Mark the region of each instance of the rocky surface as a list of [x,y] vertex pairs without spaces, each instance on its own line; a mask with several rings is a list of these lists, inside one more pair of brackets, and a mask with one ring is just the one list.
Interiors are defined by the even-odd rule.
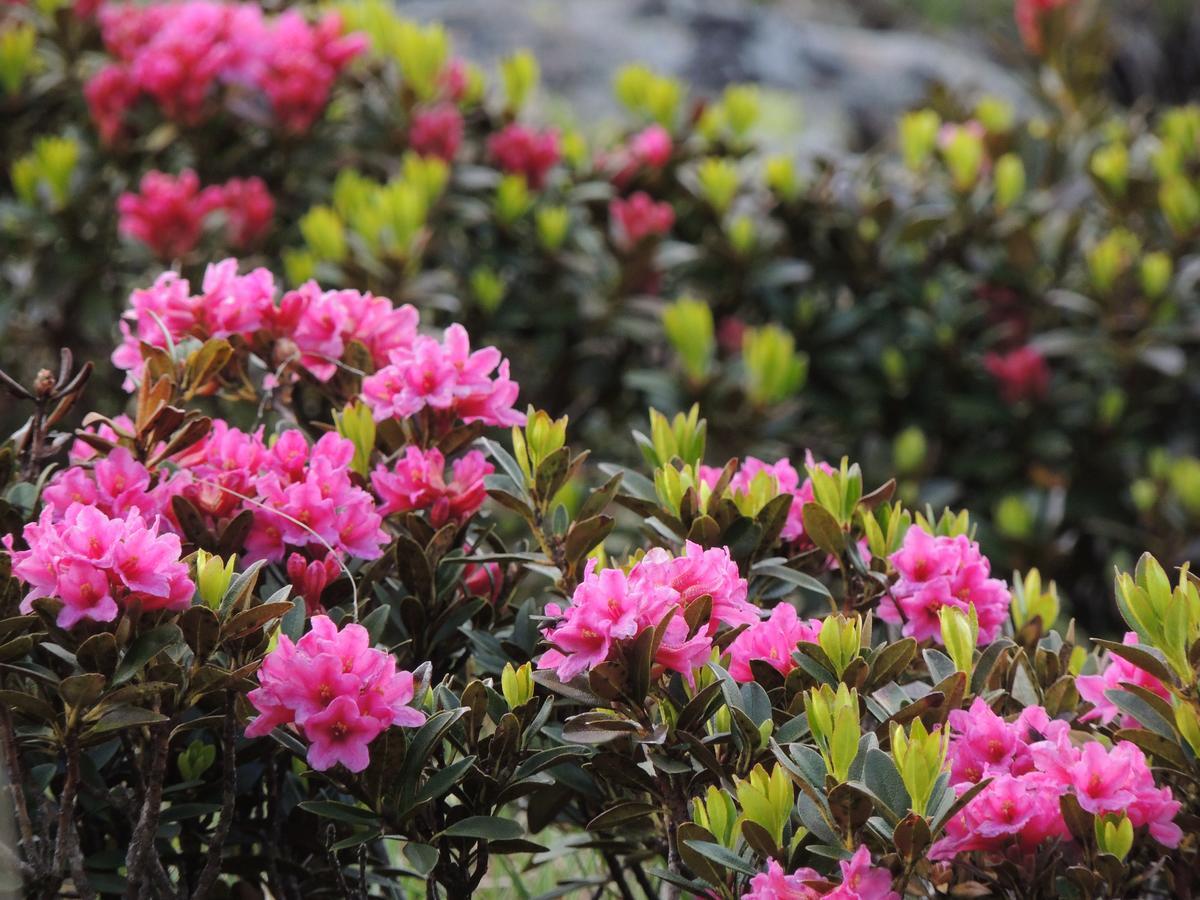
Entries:
[[[770,4],[720,0],[401,0],[401,8],[416,19],[445,21],[460,52],[486,66],[515,49],[528,46],[540,59],[546,86],[581,123],[600,123],[617,112],[610,88],[614,71],[625,62],[643,61],[659,71],[681,76],[702,93],[714,93],[730,82],[755,81],[770,89],[776,129],[773,140],[783,148],[832,150],[863,147],[889,128],[899,113],[919,103],[935,82],[997,94],[1022,103],[1026,94],[1019,80],[958,34],[952,42],[914,32],[872,30],[858,26],[835,6],[808,0]],[[797,128],[796,106],[802,111],[803,128]]]

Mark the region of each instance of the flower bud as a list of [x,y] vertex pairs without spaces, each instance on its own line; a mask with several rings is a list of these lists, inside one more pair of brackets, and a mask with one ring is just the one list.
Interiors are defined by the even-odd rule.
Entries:
[[533,485],[539,468],[545,459],[565,445],[566,430],[568,422],[567,415],[555,421],[545,410],[536,410],[530,405],[527,415],[524,431],[518,426],[513,426],[512,435],[515,456],[530,487]]
[[1170,226],[1178,235],[1186,235],[1200,225],[1200,192],[1190,182],[1186,176],[1178,175],[1165,180],[1160,187],[1159,196],[1160,207]]
[[807,378],[808,358],[806,354],[796,351],[794,336],[776,325],[772,324],[745,330],[742,344],[747,396],[757,406],[768,406],[787,400],[800,390]]
[[929,801],[938,778],[946,768],[946,758],[948,747],[948,736],[943,729],[936,729],[931,733],[927,731],[922,721],[918,718],[913,720],[907,735],[902,726],[893,723],[891,730],[891,750],[892,756],[910,798],[912,811],[923,816],[927,814]]
[[1048,587],[1043,589],[1041,576],[1038,569],[1032,568],[1022,578],[1015,572],[1012,583],[1012,595],[1011,612],[1015,628],[1019,630],[1035,618],[1040,618],[1044,630],[1049,630],[1057,621],[1060,609],[1060,603],[1055,582],[1051,581]]
[[721,103],[724,113],[725,122],[734,136],[742,139],[758,120],[761,112],[760,92],[758,87],[752,84],[728,85],[723,94]]
[[614,80],[614,90],[619,101],[632,112],[650,118],[667,128],[674,125],[682,99],[683,91],[681,84],[672,78],[658,75],[644,65],[635,64],[621,67]]
[[848,780],[850,767],[857,755],[861,734],[859,704],[857,690],[849,688],[843,683],[838,686],[836,693],[826,684],[811,690],[803,697],[811,734],[824,760],[828,771],[840,784]]
[[977,182],[984,162],[985,150],[982,138],[975,129],[965,126],[948,126],[947,135],[941,148],[943,158],[950,172],[953,184],[956,190],[963,192],[970,190]]
[[523,108],[539,81],[540,71],[536,58],[527,50],[520,50],[500,62],[500,70],[508,111],[518,112]]
[[662,316],[663,325],[668,341],[679,357],[689,379],[697,384],[707,380],[715,353],[715,334],[712,310],[705,301],[692,297],[681,297],[663,309]]
[[218,609],[233,577],[237,556],[231,556],[226,562],[214,554],[210,554],[203,550],[198,550],[194,561],[197,587],[202,601],[211,609]]
[[754,221],[750,216],[740,215],[735,217],[727,224],[727,232],[730,243],[736,254],[741,257],[746,257],[753,251],[757,241],[757,229]]
[[538,209],[535,215],[536,227],[540,245],[547,251],[553,253],[561,249],[567,235],[570,223],[570,211],[564,206],[546,206]]
[[303,237],[314,258],[319,261],[339,263],[345,259],[347,252],[347,246],[343,221],[331,208],[324,206],[315,206],[300,219],[299,226]]
[[858,657],[861,645],[862,620],[858,615],[847,617],[839,614],[825,617],[818,635],[818,643],[835,667],[834,673],[839,679],[852,661]]
[[995,195],[998,208],[1002,211],[1008,208],[1022,196],[1025,190],[1026,180],[1024,165],[1021,160],[1016,154],[1009,153],[1002,156],[997,160],[994,172]]
[[731,161],[722,157],[707,157],[701,161],[696,171],[700,196],[719,214],[724,214],[729,208],[738,191],[739,179],[737,169]]
[[1193,641],[1200,637],[1200,594],[1190,579],[1187,565],[1181,566],[1178,584],[1173,590],[1164,568],[1148,553],[1144,553],[1138,561],[1134,575],[1119,572],[1116,578],[1116,598],[1122,615],[1141,640],[1159,650],[1181,679],[1188,683],[1195,677],[1187,652]]
[[1140,251],[1140,242],[1134,234],[1123,228],[1116,228],[1091,248],[1087,255],[1087,260],[1091,277],[1094,284],[1101,292],[1109,292],[1117,281],[1129,268]]
[[978,619],[974,605],[970,603],[967,615],[956,607],[945,605],[939,610],[940,630],[943,643],[958,672],[964,673],[969,680],[973,671],[974,653],[979,634]]
[[502,693],[510,709],[514,710],[528,703],[534,697],[534,686],[531,664],[527,662],[515,669],[512,663],[507,663],[501,673],[501,681]]
[[1095,817],[1094,822],[1095,834],[1097,846],[1101,852],[1110,854],[1123,861],[1131,850],[1134,838],[1134,829],[1131,821],[1125,813],[1111,813]]
[[707,422],[699,418],[699,405],[694,403],[687,414],[678,413],[670,420],[652,407],[649,412],[651,438],[647,443],[643,435],[637,439],[649,464],[653,465],[666,465],[675,460],[681,461],[687,466],[696,466],[703,460],[707,431]]
[[981,98],[976,106],[974,116],[990,134],[1002,134],[1011,130],[1014,120],[1015,112],[1012,104],[999,97],[989,95]]
[[503,177],[497,187],[494,203],[495,214],[503,225],[510,225],[523,216],[531,207],[533,202],[528,185],[524,176],[520,174],[510,174]]
[[352,470],[366,478],[369,472],[371,455],[375,447],[376,425],[369,406],[359,400],[346,405],[340,415],[335,412],[334,419],[338,434],[354,443],[355,451],[351,466]]
[[925,164],[936,146],[938,132],[941,125],[941,119],[933,109],[924,109],[908,113],[901,118],[899,125],[899,141],[905,164],[911,169],[919,169]]
[[16,23],[0,29],[0,85],[8,96],[14,96],[18,93],[27,77],[35,71],[39,60],[35,52],[36,38],[36,29],[28,23]]
[[735,791],[745,820],[751,821],[765,829],[771,836],[777,846],[782,845],[784,830],[790,818],[795,799],[794,790],[791,779],[783,766],[776,764],[769,775],[761,764],[754,766],[747,779],[735,779]]
[[1129,159],[1127,147],[1122,143],[1113,143],[1097,149],[1093,154],[1090,163],[1090,171],[1115,197],[1122,197],[1126,190],[1128,178]]
[[736,826],[738,818],[737,809],[730,794],[713,786],[708,786],[705,796],[692,798],[692,821],[708,830],[722,846],[732,849],[736,846],[739,836]]
[[506,286],[501,276],[489,267],[480,265],[471,272],[469,279],[469,285],[473,298],[487,314],[494,314],[505,298]]
[[1156,299],[1165,293],[1170,284],[1173,273],[1173,263],[1169,254],[1161,251],[1147,253],[1142,259],[1139,270],[1139,278],[1142,289],[1146,296],[1152,299]]

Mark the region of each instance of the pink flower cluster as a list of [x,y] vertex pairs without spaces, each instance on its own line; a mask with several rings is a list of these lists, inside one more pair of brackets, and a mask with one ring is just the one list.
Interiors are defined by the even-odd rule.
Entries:
[[822,623],[819,619],[801,620],[791,603],[782,602],[773,609],[768,619],[753,623],[733,640],[728,649],[731,659],[728,671],[733,678],[740,682],[754,681],[755,677],[750,665],[751,660],[763,660],[785,676],[798,666],[793,657],[793,653],[800,642],[816,643]]
[[454,104],[444,103],[415,112],[409,133],[409,145],[416,153],[424,157],[430,156],[439,158],[448,163],[453,161],[462,142],[464,126],[462,115]]
[[445,421],[482,422],[489,425],[506,426],[524,423],[525,416],[513,409],[518,393],[518,384],[509,378],[509,364],[493,346],[471,352],[468,332],[460,325],[454,324],[446,328],[442,342],[426,336],[418,336],[410,344],[390,351],[390,364],[363,380],[362,395],[377,422],[392,418],[408,418],[428,408]]
[[133,291],[129,306],[120,323],[124,342],[112,353],[113,364],[126,371],[125,390],[135,389],[143,366],[140,342],[166,348],[169,339],[175,343],[185,338],[238,337],[250,344],[257,339],[277,342],[277,351],[287,348],[286,357],[294,357],[319,380],[330,380],[349,341],[362,342],[377,365],[383,364],[394,349],[411,345],[416,338],[419,313],[410,305],[395,307],[389,299],[349,290],[322,291],[313,281],[285,294],[276,304],[274,276],[263,267],[241,276],[235,258],[207,266],[200,294],[191,295],[189,282],[173,271],[161,274],[152,287]]
[[23,532],[27,550],[13,550],[13,535],[6,535],[2,541],[12,558],[13,575],[32,586],[19,607],[23,613],[31,613],[34,600],[44,597],[57,597],[64,603],[56,618],[60,628],[68,629],[85,619],[101,622],[114,621],[120,610],[136,603],[142,610],[183,609],[190,605],[195,592],[186,564],[180,563],[181,545],[177,535],[159,532],[158,521],[148,524],[136,510],[116,519],[93,507],[74,502],[61,513],[47,506],[38,521],[27,524]]
[[1125,740],[1108,749],[1094,739],[1079,746],[1073,742],[1067,722],[1050,719],[1042,707],[1028,707],[1011,723],[996,715],[982,698],[977,698],[968,711],[953,710],[948,721],[952,730],[949,752],[952,783],[959,795],[984,778],[994,779],[947,826],[946,836],[931,847],[932,859],[952,859],[956,854],[973,851],[1000,852],[1015,848],[1026,855],[1048,840],[1071,841],[1071,836],[1061,813],[1060,798],[1070,792],[1084,809],[1093,815],[1124,812],[1135,827],[1147,827],[1151,836],[1166,847],[1177,847],[1183,833],[1173,820],[1181,807],[1168,788],[1157,788],[1143,752]]
[[942,644],[939,611],[944,606],[952,606],[966,612],[972,604],[978,617],[980,645],[986,645],[995,639],[1008,615],[1012,595],[1003,581],[990,577],[990,563],[980,552],[977,543],[962,535],[954,537],[932,535],[916,524],[906,532],[901,548],[889,558],[901,576],[877,610],[882,621],[903,625],[903,634],[921,641],[931,640]]
[[616,168],[612,181],[617,187],[624,187],[640,172],[644,170],[656,171],[665,167],[670,160],[674,148],[670,133],[660,125],[653,124],[632,136],[625,147],[619,148],[605,160],[601,160],[600,164]]
[[872,866],[870,852],[865,846],[860,846],[849,860],[838,861],[842,877],[841,883],[832,883],[814,869],[803,867],[788,875],[775,859],[768,860],[768,870],[753,876],[747,892],[743,893],[742,900],[815,900],[821,898],[844,900],[899,900],[899,894],[892,890],[892,875],[888,870]]
[[990,353],[984,357],[984,366],[997,382],[1001,395],[1006,403],[1013,405],[1025,400],[1036,400],[1045,396],[1049,388],[1051,372],[1044,356],[1034,347],[1026,345],[1004,354]]
[[[1137,720],[1127,714],[1122,714],[1106,693],[1110,690],[1121,689],[1123,685],[1130,684],[1143,688],[1168,701],[1171,694],[1159,679],[1125,659],[1109,652],[1106,666],[1099,675],[1077,676],[1075,684],[1081,698],[1094,705],[1094,709],[1081,717],[1081,721],[1097,720],[1106,725],[1120,716],[1120,725],[1124,728],[1137,728],[1142,726]],[[1139,641],[1136,632],[1127,632],[1122,643],[1135,646]]]
[[[693,669],[709,659],[713,636],[721,625],[751,624],[759,621],[758,609],[747,602],[747,585],[725,547],[708,549],[689,541],[682,556],[673,557],[661,547],[650,550],[629,572],[611,568],[597,571],[595,560],[589,562],[586,573],[565,609],[550,603],[546,608],[547,615],[559,618],[558,624],[541,632],[553,647],[541,656],[538,668],[553,669],[564,682],[606,661],[617,657],[637,635],[671,617],[654,663],[667,670],[679,672],[690,681]],[[712,599],[711,616],[692,634],[684,615],[690,605],[706,594]]]
[[371,475],[372,485],[381,502],[378,511],[382,515],[428,509],[430,522],[438,528],[450,521],[463,523],[476,513],[486,498],[484,478],[495,470],[480,451],[472,450],[452,463],[453,477],[448,484],[445,479],[446,462],[442,453],[435,448],[424,451],[410,444],[391,471],[381,463]]
[[266,107],[274,124],[289,132],[303,133],[323,111],[336,76],[366,45],[362,35],[343,36],[340,17],[330,13],[311,25],[295,10],[267,19],[258,3],[226,3],[213,0],[186,0],[146,4],[105,3],[98,16],[106,49],[116,60],[99,71],[84,88],[92,117],[106,142],[119,137],[131,108],[141,96],[149,97],[169,119],[197,126],[218,109],[221,90],[240,97],[229,106],[241,111],[253,108],[256,100]]
[[247,560],[283,561],[290,548],[304,550],[321,559],[329,549],[361,559],[377,559],[388,540],[371,494],[354,484],[349,475],[354,443],[330,431],[310,447],[300,430],[287,430],[268,448],[263,442],[261,430],[249,435],[218,420],[207,437],[176,459],[187,480],[180,491],[202,514],[216,521],[230,519],[246,508],[253,512],[253,524],[245,543]]
[[625,250],[631,249],[647,238],[664,236],[671,230],[675,220],[675,213],[670,204],[665,202],[656,202],[645,192],[639,190],[626,199],[616,198],[610,201],[609,212],[614,230],[614,239],[618,246]]
[[282,634],[276,648],[265,658],[257,674],[261,686],[247,695],[259,714],[246,728],[246,737],[266,736],[277,726],[293,724],[309,743],[307,762],[316,770],[325,771],[340,763],[352,772],[361,772],[370,763],[368,745],[391,726],[417,727],[425,722],[425,714],[409,705],[415,696],[413,674],[397,669],[394,656],[369,646],[367,629],[352,623],[340,629],[324,615],[312,617],[310,631],[295,643]]
[[150,522],[160,517],[170,520],[170,498],[179,491],[180,479],[168,477],[156,482],[156,477],[125,448],[117,447],[105,457],[97,459],[90,468],[76,464],[56,472],[42,493],[42,502],[55,521],[61,520],[74,503],[96,508],[111,518],[123,518],[134,512]]
[[[791,494],[793,498],[780,538],[785,543],[794,545],[796,550],[809,548],[813,545],[806,539],[803,522],[803,506],[816,499],[811,478],[805,476],[802,481],[800,473],[786,456],[771,464],[747,455],[742,461],[729,484],[730,491],[736,494],[748,494],[755,477],[764,472],[774,479],[778,492]],[[721,473],[721,468],[701,466],[701,476],[710,487],[715,485]],[[826,462],[817,462],[810,451],[805,452],[805,467],[814,467],[831,474],[836,471]]]
[[1044,39],[1045,19],[1056,10],[1068,7],[1074,4],[1075,0],[1017,0],[1014,6],[1014,16],[1022,41],[1030,52],[1040,55],[1044,50]]
[[307,615],[311,617],[326,612],[320,600],[325,587],[337,578],[341,571],[341,567],[335,554],[329,553],[323,558],[310,561],[302,554],[293,551],[288,557],[286,567],[287,575],[294,589],[305,601]]
[[138,193],[123,193],[117,200],[120,232],[147,245],[160,259],[169,260],[185,256],[198,245],[205,222],[213,212],[222,212],[226,220],[226,239],[231,248],[242,249],[253,245],[269,231],[274,214],[274,201],[262,180],[256,177],[230,180],[223,185],[212,185],[202,189],[195,171],[185,169],[178,177],[154,170],[143,176]]
[[561,154],[558,132],[551,130],[540,132],[520,123],[512,123],[489,137],[488,146],[489,154],[498,167],[507,173],[524,175],[531,189],[540,189],[544,184],[549,170],[559,162]]

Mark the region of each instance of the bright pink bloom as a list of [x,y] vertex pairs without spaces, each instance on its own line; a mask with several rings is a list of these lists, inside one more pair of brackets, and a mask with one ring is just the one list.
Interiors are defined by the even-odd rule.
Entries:
[[95,74],[83,87],[90,114],[105,144],[112,144],[121,133],[127,113],[136,100],[138,89],[130,78],[126,69],[118,65],[107,65]]
[[637,162],[650,168],[662,168],[669,162],[673,149],[673,142],[670,133],[660,125],[655,124],[649,126],[632,137],[629,143],[630,154]]
[[1042,399],[1049,390],[1050,370],[1045,358],[1037,349],[1030,345],[1024,345],[1005,354],[989,353],[984,357],[984,365],[997,382],[1002,396],[1007,404],[1014,405],[1023,401]]
[[1056,10],[1068,7],[1076,0],[1016,0],[1014,7],[1014,17],[1023,42],[1030,52],[1039,55],[1044,51],[1044,20]]
[[234,249],[241,250],[257,245],[270,230],[275,211],[275,203],[264,182],[258,176],[245,179],[232,178],[221,186],[221,202],[220,209],[225,213],[229,246]]
[[888,870],[872,866],[870,853],[866,846],[860,846],[849,860],[839,860],[842,881],[830,888],[830,882],[814,869],[803,867],[788,875],[775,859],[769,859],[767,871],[755,875],[750,883],[748,891],[742,894],[742,900],[816,900],[820,898],[836,898],[840,900],[899,900],[899,894],[891,890],[892,876]]
[[[765,473],[773,479],[778,492],[790,494],[794,497],[785,524],[779,536],[783,542],[794,545],[793,552],[812,548],[812,543],[806,538],[803,523],[803,508],[805,504],[814,501],[815,495],[811,477],[806,476],[802,481],[799,472],[785,456],[771,465],[750,455],[743,459],[729,483],[729,490],[735,494],[748,495],[754,481],[760,473]],[[831,474],[836,470],[827,463],[816,461],[810,451],[805,451],[805,469],[814,467]],[[715,484],[721,473],[719,468],[701,466],[701,476],[710,487]]]
[[83,619],[105,622],[114,620],[121,609],[136,601],[144,610],[187,608],[196,590],[181,559],[181,545],[175,534],[160,533],[158,522],[148,526],[138,511],[131,511],[124,517],[112,518],[94,507],[76,503],[61,511],[47,506],[38,521],[26,525],[22,534],[29,549],[15,551],[12,534],[2,540],[12,559],[12,574],[31,586],[19,608],[28,615],[35,600],[42,597],[58,597],[64,604],[57,616],[58,626],[69,629]]
[[447,61],[442,71],[437,78],[443,96],[448,100],[457,104],[463,100],[469,85],[469,74],[466,62],[460,58],[454,57]]
[[341,572],[341,568],[335,555],[327,553],[323,559],[309,561],[300,553],[293,553],[288,557],[286,568],[288,577],[297,593],[304,598],[308,616],[320,614],[325,611],[321,603],[321,595],[327,585],[336,579]]
[[738,682],[752,682],[756,679],[749,663],[753,660],[763,660],[785,676],[798,666],[792,656],[799,642],[817,642],[822,621],[815,619],[801,620],[791,603],[783,602],[774,607],[768,619],[756,622],[735,638],[728,648],[731,658],[729,673]]
[[503,587],[503,572],[498,562],[487,562],[475,564],[467,564],[463,571],[463,585],[468,595],[474,597],[486,597],[493,603],[498,600]]
[[[550,603],[545,613],[559,619],[558,624],[542,631],[552,646],[539,660],[539,668],[554,670],[564,682],[608,660],[618,658],[641,631],[656,627],[670,616],[655,663],[667,670],[679,672],[690,682],[693,670],[707,659],[711,651],[711,636],[722,623],[748,621],[757,614],[745,600],[746,585],[723,547],[707,550],[689,542],[684,556],[673,558],[661,550],[652,550],[627,573],[619,569],[596,570],[596,561],[589,561],[585,576],[565,609]],[[692,631],[686,619],[687,608],[705,593],[713,598],[712,613]]]
[[410,444],[392,472],[380,463],[370,477],[376,494],[381,500],[380,515],[417,510],[428,510],[431,523],[437,528],[449,521],[463,523],[476,513],[486,498],[484,478],[495,470],[480,451],[472,450],[452,463],[452,481],[445,482],[445,457],[435,448],[425,451]]
[[427,409],[439,414],[442,422],[451,423],[455,418],[467,423],[480,421],[486,424],[504,426],[524,423],[524,415],[513,409],[519,386],[509,378],[509,364],[493,346],[471,352],[467,332],[458,323],[447,328],[442,342],[420,335],[408,346],[391,351],[390,364],[362,381],[362,396],[378,421],[394,418],[407,418]]
[[489,137],[488,148],[490,155],[500,169],[508,173],[524,175],[531,188],[540,190],[550,169],[559,162],[561,153],[558,132],[553,130],[538,132],[521,123],[512,123]]
[[160,259],[169,260],[185,256],[199,244],[205,218],[222,204],[221,191],[208,188],[201,190],[199,179],[195,172],[189,169],[176,176],[153,170],[142,177],[138,194],[124,193],[118,198],[117,207],[120,216],[119,227],[122,234],[134,238],[149,247]]
[[111,518],[122,518],[134,511],[151,522],[158,517],[170,517],[170,499],[178,490],[178,480],[168,477],[155,484],[157,478],[125,448],[117,447],[107,457],[97,459],[90,469],[77,465],[58,471],[49,482],[42,495],[44,506],[51,510],[56,519],[61,519],[71,505],[77,503],[96,507]]
[[627,199],[615,198],[609,204],[610,219],[613,221],[615,240],[619,247],[627,250],[633,248],[647,238],[665,236],[673,226],[675,218],[674,211],[670,204],[665,202],[657,203],[645,192],[637,191]]
[[321,772],[340,763],[353,772],[362,771],[369,763],[368,744],[392,725],[414,727],[424,723],[425,715],[410,705],[414,698],[414,682],[411,672],[397,671],[394,657],[370,646],[366,630],[354,623],[339,629],[324,615],[312,617],[309,632],[296,643],[281,635],[277,648],[267,656],[257,674],[260,686],[247,696],[260,715],[246,727],[247,737],[262,737],[278,726],[294,724],[309,742],[308,763]]
[[[1097,720],[1107,725],[1120,715],[1122,728],[1136,728],[1141,727],[1137,720],[1127,714],[1121,714],[1117,707],[1107,696],[1107,691],[1121,689],[1123,684],[1132,684],[1150,691],[1166,700],[1170,700],[1170,693],[1159,679],[1116,654],[1110,652],[1107,657],[1107,663],[1100,675],[1078,676],[1075,683],[1081,698],[1096,707],[1082,717],[1081,721]],[[1127,646],[1140,643],[1136,632],[1126,632],[1123,641]]]
[[414,115],[409,134],[409,143],[412,149],[421,156],[431,156],[439,158],[448,163],[453,161],[461,144],[463,135],[463,118],[456,106],[446,103],[419,111]]
[[1011,596],[1004,582],[990,577],[990,563],[980,552],[977,543],[962,535],[952,537],[931,535],[915,524],[906,532],[902,547],[889,558],[900,574],[900,578],[880,604],[878,611],[881,620],[894,624],[903,624],[904,635],[941,643],[939,610],[944,606],[953,606],[965,612],[974,604],[979,624],[979,645],[986,645],[995,639],[1007,618]]

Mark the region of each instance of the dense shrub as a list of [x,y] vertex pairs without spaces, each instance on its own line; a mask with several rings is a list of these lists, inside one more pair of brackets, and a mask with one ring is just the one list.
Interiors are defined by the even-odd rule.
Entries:
[[[82,401],[91,365],[6,385],[32,415],[20,438],[1,449],[6,530],[0,614],[0,729],[18,838],[2,859],[29,896],[203,897],[229,894],[399,896],[427,878],[431,896],[465,897],[499,882],[501,872],[550,866],[549,884],[634,895],[899,897],[912,890],[988,896],[1185,896],[1192,891],[1199,714],[1200,592],[1185,566],[1175,587],[1151,555],[1116,580],[1116,604],[1131,630],[1124,641],[1079,645],[1072,626],[1058,632],[1059,598],[1034,569],[1009,584],[994,576],[967,513],[915,513],[896,500],[894,480],[869,491],[857,464],[746,457],[707,467],[707,424],[694,409],[671,420],[652,410],[641,471],[593,461],[568,443],[568,421],[531,408],[521,414],[509,361],[453,324],[438,338],[418,332],[413,308],[312,282],[281,293],[266,269],[242,273],[233,259],[211,267],[199,292],[171,271],[133,294],[116,360],[134,397],[131,415],[87,414],[74,438],[55,427]],[[594,878],[553,868],[565,851],[596,859]]]

